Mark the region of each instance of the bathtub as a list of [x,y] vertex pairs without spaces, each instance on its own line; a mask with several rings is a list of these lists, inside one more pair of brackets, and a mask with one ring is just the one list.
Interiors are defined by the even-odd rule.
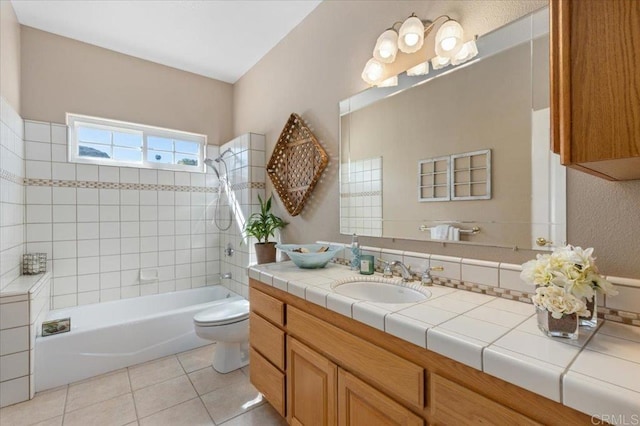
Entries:
[[41,391],[132,365],[202,346],[211,342],[200,338],[194,333],[193,316],[197,312],[230,300],[243,298],[222,286],[218,285],[182,291],[120,300],[50,311],[46,320],[71,317],[71,332],[43,337],[38,334],[35,345],[35,390]]

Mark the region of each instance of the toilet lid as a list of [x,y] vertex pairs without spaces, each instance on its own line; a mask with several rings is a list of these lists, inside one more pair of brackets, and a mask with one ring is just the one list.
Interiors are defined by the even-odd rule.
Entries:
[[197,325],[206,326],[215,326],[229,324],[241,321],[249,317],[249,302],[245,299],[224,303],[198,313],[194,317],[194,321]]

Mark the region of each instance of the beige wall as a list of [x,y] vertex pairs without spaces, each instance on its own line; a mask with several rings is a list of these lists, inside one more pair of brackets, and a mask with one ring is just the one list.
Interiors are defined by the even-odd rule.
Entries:
[[[278,205],[280,212],[290,223],[282,235],[287,241],[300,242],[327,239],[348,242],[350,237],[339,235],[339,192],[338,187],[339,131],[338,102],[366,88],[360,77],[363,65],[369,59],[377,36],[395,20],[400,20],[415,11],[419,16],[432,17],[447,14],[459,19],[469,34],[483,34],[547,4],[544,0],[496,1],[428,1],[325,1],[234,85],[234,134],[252,131],[267,135],[267,155],[271,153],[278,136],[290,113],[296,112],[302,115],[330,155],[330,163],[307,206],[300,216],[292,218]],[[640,182],[610,183],[571,171],[568,178],[569,241],[575,244],[595,247],[601,269],[605,274],[640,277],[640,235]],[[373,238],[362,238],[362,243],[400,249],[418,250],[449,255],[516,262],[521,262],[532,257],[534,252],[505,249]]]
[[22,116],[27,119],[63,123],[67,112],[110,118],[204,134],[208,135],[208,143],[218,145],[226,142],[232,138],[232,102],[233,90],[230,84],[154,63],[32,28],[23,26],[21,36]]
[[20,80],[20,26],[10,1],[1,0],[0,3],[0,95],[5,98],[10,105],[20,114],[21,113],[20,96],[21,81]]

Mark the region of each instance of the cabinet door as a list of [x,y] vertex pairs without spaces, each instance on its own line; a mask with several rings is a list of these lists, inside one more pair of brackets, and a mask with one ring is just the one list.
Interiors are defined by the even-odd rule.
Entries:
[[515,411],[436,374],[431,374],[431,380],[432,424],[437,425],[459,425],[463,424],[480,425],[532,425],[540,425],[537,422]]
[[316,426],[328,426],[336,424],[337,366],[326,358],[312,350],[292,337],[287,336],[287,384],[288,420],[291,425]]
[[424,421],[409,410],[382,393],[343,370],[339,368],[338,379],[338,426],[422,426]]
[[559,151],[562,163],[589,173],[612,180],[640,179],[640,57],[637,53],[637,47],[640,43],[640,2],[636,0],[551,0],[551,62],[552,122],[554,150]]

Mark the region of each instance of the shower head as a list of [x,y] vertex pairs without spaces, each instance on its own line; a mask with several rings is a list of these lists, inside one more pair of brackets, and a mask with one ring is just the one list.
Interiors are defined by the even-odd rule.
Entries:
[[218,163],[223,160],[224,156],[229,153],[230,154],[232,154],[232,152],[231,148],[228,148],[219,155],[214,161],[218,162]]
[[220,179],[220,175],[218,170],[213,163],[213,161],[219,162],[219,159],[211,160],[213,159],[206,158],[204,161],[204,163],[212,169],[215,173],[218,179]]

